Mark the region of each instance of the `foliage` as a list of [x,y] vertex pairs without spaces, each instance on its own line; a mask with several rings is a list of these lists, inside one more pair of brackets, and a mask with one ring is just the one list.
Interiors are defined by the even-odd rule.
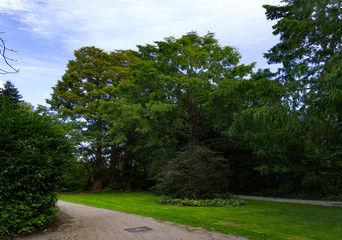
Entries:
[[[323,198],[327,196],[338,196],[342,189],[341,108],[342,91],[341,58],[340,3],[335,0],[310,1],[306,0],[285,0],[282,6],[265,5],[267,19],[278,20],[274,27],[274,34],[280,35],[280,42],[265,55],[270,63],[282,63],[283,67],[276,73],[264,68],[253,73],[254,64],[246,65],[238,63],[241,57],[237,50],[229,46],[220,46],[212,32],[202,36],[193,31],[178,38],[172,37],[143,46],[138,45],[138,51],[117,51],[108,53],[94,47],[82,48],[74,52],[76,59],[69,62],[67,71],[54,89],[54,93],[50,102],[57,115],[70,123],[70,133],[78,146],[80,160],[74,165],[75,175],[71,172],[67,174],[66,188],[73,189],[81,187],[85,189],[106,188],[106,192],[115,191],[111,186],[119,185],[126,189],[147,189],[154,185],[159,174],[161,192],[174,197],[198,198],[218,192],[253,193],[265,193],[283,196],[307,196],[311,198]],[[207,161],[196,155],[190,157],[189,149],[200,149],[197,145],[210,149]],[[186,153],[189,153],[189,166],[180,164]],[[205,175],[207,170],[215,172],[209,180]],[[224,163],[220,159],[229,159],[229,165]],[[214,171],[215,167],[225,165],[218,171]]]
[[196,199],[213,198],[217,195],[227,193],[229,185],[229,166],[228,161],[209,149],[197,146],[192,146],[185,151],[178,154],[175,158],[170,160],[164,167],[159,176],[159,191],[164,195],[175,198],[183,198]]
[[162,196],[156,201],[161,204],[167,205],[184,206],[189,206],[210,207],[220,207],[235,206],[239,206],[244,205],[247,203],[243,200],[238,199],[233,196],[229,196],[229,198],[223,198],[203,199],[196,200],[192,199],[179,199]]
[[124,187],[122,183],[114,183],[116,184],[112,184],[108,185],[104,190],[103,188],[103,192],[108,193],[118,192],[122,192],[124,191]]
[[131,55],[124,52],[117,52],[107,53],[100,49],[93,47],[85,47],[75,51],[75,60],[69,61],[68,68],[62,78],[53,89],[54,89],[51,100],[46,101],[51,105],[51,109],[57,112],[57,117],[66,121],[72,123],[73,131],[77,144],[82,156],[92,162],[94,171],[93,170],[94,177],[92,189],[101,189],[103,176],[101,169],[105,152],[108,147],[107,130],[107,122],[105,121],[103,113],[99,110],[100,101],[109,101],[115,94],[118,84],[126,80],[128,72],[127,67],[131,60]]
[[6,82],[3,89],[0,88],[0,94],[8,97],[9,100],[8,101],[11,106],[13,106],[22,101],[20,100],[22,97],[19,93],[19,92],[15,86],[10,81],[6,81]]
[[[127,183],[135,170],[138,176],[149,176],[148,182],[153,182],[157,174],[169,159],[173,157],[187,145],[191,146],[203,142],[205,146],[213,142],[209,136],[214,132],[212,119],[209,118],[207,105],[210,95],[221,81],[236,81],[243,80],[251,71],[253,65],[247,65],[239,64],[240,55],[235,48],[227,46],[221,47],[215,38],[213,33],[209,33],[204,36],[200,36],[195,32],[190,32],[178,39],[171,37],[167,38],[163,41],[157,41],[154,45],[138,46],[139,50],[135,53],[138,58],[130,65],[131,77],[117,86],[117,96],[109,101],[101,101],[101,110],[105,114],[105,118],[108,123],[108,131],[112,138],[112,143],[124,146],[123,176],[127,176]],[[134,169],[125,170],[127,166],[137,166]],[[215,137],[220,134],[216,132]]]
[[284,6],[275,6],[265,5],[267,19],[279,21],[273,26],[275,35],[280,35],[280,42],[271,49],[265,55],[270,63],[282,63],[281,73],[280,77],[284,83],[288,84],[288,99],[293,101],[294,107],[305,107],[314,105],[324,100],[327,95],[334,92],[334,85],[341,80],[326,82],[322,80],[329,71],[330,66],[337,64],[336,58],[339,59],[342,44],[341,40],[342,36],[341,26],[342,22],[341,15],[341,1],[337,0],[302,0],[298,1],[290,0],[286,0]]
[[[157,75],[163,89],[161,89],[166,98],[160,105],[160,101],[154,101],[150,103],[151,109],[158,109],[164,118],[166,117],[169,121],[168,125],[173,127],[173,132],[179,132],[179,139],[187,141],[188,145],[192,145],[207,141],[206,137],[212,123],[207,121],[206,106],[210,95],[216,88],[219,83],[225,80],[227,81],[240,80],[247,76],[252,70],[254,64],[248,65],[238,64],[241,57],[237,50],[229,46],[220,46],[215,38],[213,33],[209,33],[203,36],[199,36],[196,32],[192,31],[178,39],[171,37],[165,39],[165,41],[157,41],[154,45],[138,46],[139,50],[138,54],[141,59],[150,63],[155,69],[154,75]],[[151,97],[160,92],[155,92]],[[172,117],[166,115],[172,113]]]
[[85,190],[89,191],[91,189],[93,173],[93,167],[91,163],[87,161],[83,161],[76,158],[69,162],[67,170],[63,176],[61,184],[61,190],[64,191],[85,191]]
[[289,115],[297,115],[301,122],[302,132],[300,138],[304,144],[301,150],[303,156],[296,156],[296,160],[301,158],[304,177],[300,180],[303,188],[317,191],[326,196],[330,194],[338,195],[342,191],[341,177],[339,173],[342,169],[342,154],[341,144],[342,140],[341,123],[342,110],[341,106],[342,94],[341,60],[342,34],[341,27],[342,21],[341,17],[342,11],[341,1],[335,0],[304,0],[298,1],[286,0],[284,6],[275,6],[265,5],[267,19],[278,21],[274,26],[274,34],[280,36],[280,42],[271,49],[265,55],[270,63],[282,63],[283,67],[279,70],[277,78],[284,84],[286,91],[284,96],[292,111]]
[[4,95],[0,95],[0,147],[0,213],[0,237],[12,236],[14,234],[24,232],[29,232],[36,228],[40,228],[53,220],[55,211],[54,207],[57,195],[58,187],[68,162],[72,157],[72,145],[66,136],[61,125],[47,117],[20,107],[16,108],[7,108],[6,106],[11,99]]
[[124,212],[142,215],[152,217],[158,219],[194,226],[239,236],[243,236],[249,239],[268,240],[309,239],[313,239],[340,240],[342,233],[341,225],[342,223],[342,207],[328,207],[305,204],[297,204],[293,203],[246,200],[247,204],[243,206],[233,207],[190,207],[163,205],[156,202],[159,197],[149,193],[117,193],[115,194],[61,194],[58,199],[62,200]]

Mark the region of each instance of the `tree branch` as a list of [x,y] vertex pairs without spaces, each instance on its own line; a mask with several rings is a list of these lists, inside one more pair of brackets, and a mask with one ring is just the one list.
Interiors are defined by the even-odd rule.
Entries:
[[17,61],[17,60],[10,58],[9,59],[6,55],[6,50],[12,52],[17,52],[12,49],[7,48],[5,44],[5,42],[0,36],[0,55],[3,59],[6,65],[10,67],[11,71],[8,71],[0,68],[0,74],[4,74],[15,73],[19,72],[19,70],[14,68],[9,62],[10,61]]

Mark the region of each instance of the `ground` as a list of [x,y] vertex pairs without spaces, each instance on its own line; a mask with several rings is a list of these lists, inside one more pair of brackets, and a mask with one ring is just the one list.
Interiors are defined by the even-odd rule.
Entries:
[[[52,224],[42,231],[26,236],[19,238],[15,240],[60,240],[64,239],[81,240],[93,239],[100,240],[145,240],[152,240],[156,239],[171,240],[201,240],[216,239],[246,240],[246,238],[236,236],[184,225],[158,220],[148,217],[109,210],[62,201],[58,201],[59,212],[57,220]],[[319,201],[273,198],[258,197],[252,196],[237,196],[246,199],[252,199],[285,202],[291,202],[329,206],[342,206],[342,201]],[[151,229],[146,231],[130,232],[130,228],[138,228],[141,227],[147,227]]]
[[[62,213],[58,218],[57,222],[52,225],[45,230],[25,237],[17,238],[24,240],[63,240],[67,239],[78,240],[85,240],[89,239],[94,240],[160,240],[160,239],[167,240],[205,240],[212,239],[218,240],[222,239],[233,240],[245,240],[246,238],[236,236],[184,225],[158,220],[148,217],[109,210],[72,203],[62,201],[58,201],[58,206]],[[134,232],[126,231],[136,227],[148,227],[152,230]]]

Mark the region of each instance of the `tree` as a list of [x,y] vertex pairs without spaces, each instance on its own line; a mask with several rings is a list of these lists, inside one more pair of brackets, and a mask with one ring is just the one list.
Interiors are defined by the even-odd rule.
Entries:
[[[178,39],[171,37],[165,39],[165,41],[155,42],[155,45],[138,46],[139,50],[136,54],[138,58],[131,66],[131,78],[118,86],[118,95],[109,102],[103,102],[102,106],[109,124],[109,132],[115,136],[113,141],[118,144],[123,144],[128,149],[124,152],[130,151],[130,166],[143,166],[154,178],[164,164],[187,146],[194,146],[198,144],[206,145],[213,141],[214,136],[213,122],[209,115],[208,105],[210,97],[222,81],[238,81],[243,79],[251,72],[253,65],[239,65],[240,54],[233,48],[220,46],[212,33],[208,33],[205,37],[198,36],[196,32],[191,32]],[[215,132],[216,136],[220,137],[220,132]]]
[[[296,114],[289,114],[289,108],[282,100],[286,90],[280,82],[274,79],[275,75],[266,69],[251,74],[249,79],[238,80],[236,79],[227,79],[222,81],[211,95],[208,104],[211,119],[216,130],[221,133],[221,136],[228,140],[226,144],[220,144],[219,146],[225,154],[226,158],[230,160],[230,164],[232,172],[232,186],[235,191],[249,191],[249,189],[257,189],[257,185],[266,187],[258,181],[259,175],[266,176],[287,173],[294,167],[290,164],[289,165],[291,152],[288,148],[298,138],[299,119]],[[293,147],[293,152],[296,152]]]
[[139,57],[144,60],[151,61],[154,65],[156,72],[164,81],[162,85],[167,92],[167,98],[173,101],[174,107],[172,112],[173,122],[171,124],[180,132],[184,132],[187,139],[187,145],[196,145],[202,141],[206,141],[207,132],[206,130],[210,129],[206,114],[206,105],[210,95],[224,79],[241,79],[251,73],[253,65],[239,65],[239,60],[241,57],[237,50],[229,46],[221,47],[215,38],[213,33],[209,33],[202,37],[195,32],[190,32],[178,39],[171,37],[167,38],[163,41],[155,42],[155,45],[138,46],[139,50]]
[[103,148],[106,143],[106,139],[107,123],[104,118],[103,114],[99,109],[100,101],[107,101],[112,98],[116,88],[120,81],[124,81],[125,72],[123,63],[127,60],[119,56],[125,55],[122,53],[107,53],[100,49],[93,47],[85,47],[75,51],[75,55],[76,59],[69,61],[68,68],[62,78],[53,89],[52,99],[47,101],[51,106],[52,110],[57,111],[60,118],[77,123],[79,140],[79,145],[88,149],[90,153],[89,157],[94,159],[94,181],[92,189],[102,189],[102,184],[101,168],[103,160]]
[[[135,59],[134,63],[129,67],[132,74],[126,81],[121,83],[117,88],[116,97],[108,101],[101,101],[101,109],[104,113],[109,124],[108,130],[109,134],[112,138],[112,143],[123,146],[123,151],[122,155],[123,167],[122,172],[123,178],[123,182],[126,188],[130,188],[131,184],[133,170],[133,166],[137,167],[142,166],[143,172],[147,172],[148,160],[157,148],[168,145],[168,141],[163,134],[167,130],[167,126],[159,121],[166,122],[158,118],[157,120],[155,110],[149,108],[149,104],[159,101],[161,107],[166,105],[161,102],[164,98],[158,95],[165,95],[160,87],[162,84],[158,79],[154,69],[148,62]],[[160,128],[165,128],[160,132]]]
[[270,63],[282,63],[283,65],[278,74],[279,79],[287,89],[286,100],[291,103],[291,111],[298,115],[302,122],[303,133],[302,138],[305,144],[304,153],[305,168],[303,182],[315,182],[316,187],[320,188],[320,194],[338,194],[342,189],[341,168],[342,150],[341,146],[342,138],[341,118],[342,110],[342,79],[341,75],[342,25],[342,3],[338,0],[285,0],[283,6],[275,6],[265,5],[267,19],[278,21],[273,27],[275,35],[280,35],[280,42],[272,48],[265,55]]
[[280,80],[288,85],[288,99],[293,101],[293,108],[302,108],[304,112],[309,106],[313,110],[318,107],[320,111],[325,111],[331,108],[328,106],[324,106],[329,98],[334,98],[341,95],[341,77],[329,80],[325,77],[332,71],[336,71],[333,66],[339,66],[341,54],[342,40],[342,21],[341,17],[342,11],[341,1],[337,0],[284,0],[285,6],[275,6],[265,5],[267,19],[279,21],[273,26],[275,35],[280,35],[280,42],[273,47],[264,55],[270,63],[281,63],[284,65],[279,74]]
[[6,82],[3,89],[0,89],[0,94],[7,96],[8,96],[9,101],[12,105],[23,101],[19,100],[23,97],[19,94],[19,91],[15,87],[10,81],[6,81]]

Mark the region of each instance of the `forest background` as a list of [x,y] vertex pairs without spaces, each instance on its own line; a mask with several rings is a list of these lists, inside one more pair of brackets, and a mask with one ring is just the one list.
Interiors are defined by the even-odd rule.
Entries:
[[[237,50],[229,46],[220,46],[212,32],[200,37],[196,32],[190,32],[178,39],[170,37],[150,45],[138,46],[138,51],[122,50],[107,52],[95,47],[85,47],[75,51],[75,59],[69,61],[66,72],[53,89],[52,97],[48,101],[52,109],[40,106],[36,111],[65,123],[68,134],[77,148],[76,159],[70,163],[70,169],[64,177],[63,190],[70,191],[106,190],[111,191],[158,188],[158,180],[163,179],[166,186],[177,183],[176,175],[186,175],[190,179],[200,179],[211,173],[216,173],[208,184],[220,185],[228,192],[249,194],[319,198],[341,198],[342,187],[341,110],[341,2],[332,0],[310,1],[288,1],[282,6],[265,5],[267,19],[277,20],[273,33],[280,36],[280,42],[265,54],[269,63],[280,63],[283,67],[274,73],[267,69],[254,70],[254,64],[246,65],[239,63],[240,55]],[[199,164],[192,165],[195,172],[184,172],[182,168],[171,168],[199,153],[215,155],[221,165]],[[198,149],[188,158],[181,157],[190,149]],[[198,188],[205,182],[194,182]]]

